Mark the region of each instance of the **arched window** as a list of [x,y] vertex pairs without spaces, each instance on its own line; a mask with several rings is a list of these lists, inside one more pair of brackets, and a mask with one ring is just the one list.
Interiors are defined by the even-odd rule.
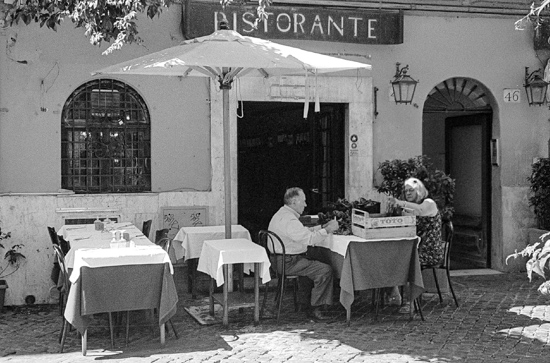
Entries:
[[72,190],[76,193],[126,193],[151,191],[151,179],[150,116],[144,100],[134,89],[122,82],[110,79],[98,79],[86,83],[75,90],[65,103],[62,113],[61,137],[62,141],[62,188]]

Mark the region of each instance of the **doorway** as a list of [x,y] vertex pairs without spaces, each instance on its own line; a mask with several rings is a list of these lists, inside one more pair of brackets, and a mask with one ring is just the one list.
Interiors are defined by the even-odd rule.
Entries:
[[492,170],[490,148],[493,126],[493,113],[488,90],[475,80],[467,78],[451,78],[439,84],[431,90],[424,105],[423,114],[423,154],[430,158],[436,168],[444,171],[455,179],[454,212],[452,220],[455,230],[451,255],[451,269],[475,269],[491,267],[492,193]]
[[303,118],[303,103],[261,102],[243,102],[244,116],[237,121],[238,144],[238,222],[249,230],[254,237],[260,229],[267,229],[271,217],[283,204],[283,196],[287,187],[299,186],[305,191],[308,206],[303,214],[316,214],[324,210],[329,202],[345,196],[345,104],[321,104],[320,112],[309,112],[307,119]]
[[471,115],[451,117],[445,119],[446,139],[446,171],[455,181],[454,213],[453,220],[455,231],[452,251],[453,269],[484,268],[490,267],[490,216],[491,212],[490,189],[490,176],[491,168],[489,160],[490,139],[488,132],[491,118],[491,114],[475,114]]

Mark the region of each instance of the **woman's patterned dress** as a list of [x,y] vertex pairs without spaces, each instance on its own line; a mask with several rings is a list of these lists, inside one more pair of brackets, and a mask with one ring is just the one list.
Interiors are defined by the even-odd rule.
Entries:
[[439,212],[434,216],[416,216],[417,235],[422,239],[419,246],[419,257],[421,265],[429,265],[438,264],[444,256],[444,246],[441,237],[441,217]]

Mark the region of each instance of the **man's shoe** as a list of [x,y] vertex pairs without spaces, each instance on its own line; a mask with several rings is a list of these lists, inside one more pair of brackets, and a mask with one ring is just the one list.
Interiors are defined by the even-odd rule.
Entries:
[[314,320],[321,321],[331,320],[331,317],[325,315],[321,309],[320,307],[315,307],[313,310],[312,309],[308,315],[308,316]]

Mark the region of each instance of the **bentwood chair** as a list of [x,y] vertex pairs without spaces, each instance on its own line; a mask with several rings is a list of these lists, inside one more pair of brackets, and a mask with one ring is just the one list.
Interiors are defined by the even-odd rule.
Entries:
[[[63,239],[63,237],[59,236],[56,231],[54,227],[49,227],[48,225],[47,229],[53,246],[59,246],[64,256],[70,248],[69,243]],[[56,259],[50,276],[52,281],[57,285],[59,285],[59,278],[61,274],[61,269],[59,264]],[[64,292],[60,285],[58,286],[59,294],[59,314],[63,316],[64,302]]]
[[[261,246],[264,247],[271,263],[270,270],[272,276],[276,277],[278,282],[275,297],[277,313],[277,323],[279,323],[282,304],[286,280],[292,281],[293,285],[294,301],[295,310],[298,309],[297,297],[298,281],[298,276],[286,274],[285,265],[286,250],[282,241],[276,233],[266,230],[261,230],[258,234],[258,241]],[[263,315],[267,298],[269,282],[265,286],[265,292],[260,314],[260,319]],[[275,246],[278,246],[282,253],[274,253],[275,250]],[[277,261],[280,261],[280,273],[276,267]]]
[[454,291],[450,277],[450,254],[454,233],[454,229],[453,225],[451,221],[444,221],[442,225],[442,235],[444,238],[444,253],[442,259],[437,263],[430,265],[422,265],[421,268],[423,270],[432,269],[435,283],[437,289],[440,302],[441,304],[443,301],[442,296],[437,276],[437,270],[444,270],[446,274],[448,282],[449,287],[456,305],[458,308],[459,304],[457,298]]

